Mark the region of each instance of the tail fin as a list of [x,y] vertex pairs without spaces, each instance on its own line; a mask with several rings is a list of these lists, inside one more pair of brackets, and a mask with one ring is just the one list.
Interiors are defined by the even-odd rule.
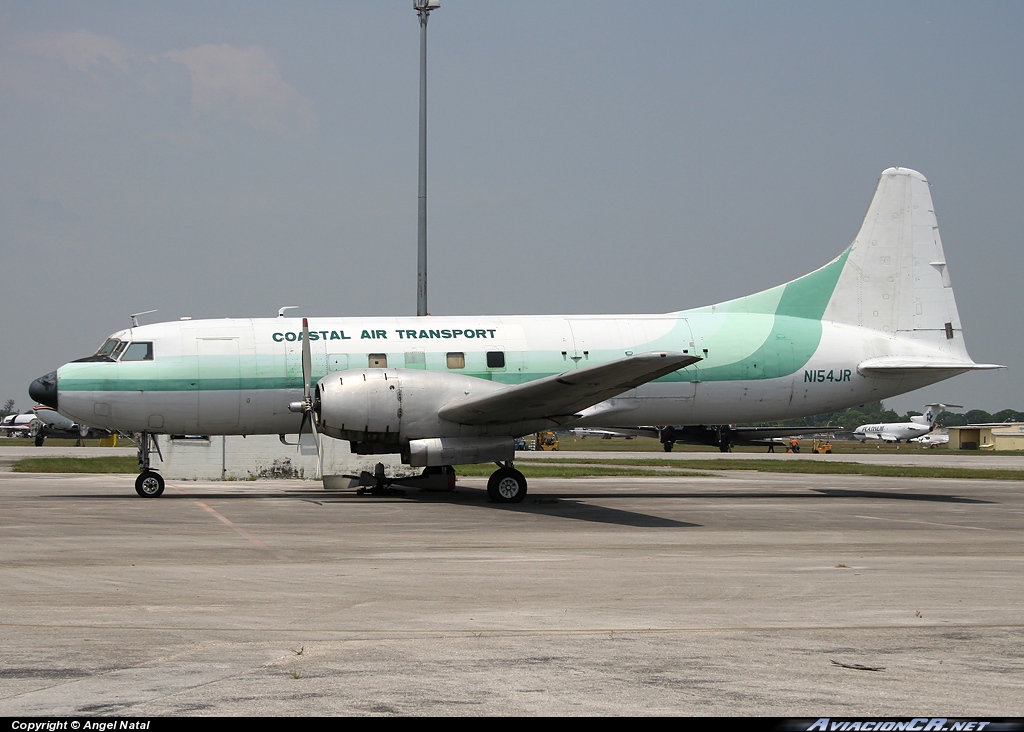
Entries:
[[940,414],[948,407],[954,407],[961,408],[963,405],[957,405],[937,403],[927,404],[925,414],[911,417],[911,421],[934,428],[936,422]]
[[912,348],[894,348],[890,355],[870,358],[858,364],[860,371],[891,374],[942,371],[945,377],[968,370],[1004,368],[996,364],[973,364],[963,341],[962,330],[939,233],[928,182],[919,172],[904,168],[890,168],[883,171],[860,231],[849,248],[828,264],[815,271],[779,287],[709,307],[708,311],[760,313],[839,323],[876,330]]
[[811,273],[778,287],[717,305],[716,309],[793,316],[870,328],[892,335],[905,335],[932,346],[942,345],[941,351],[969,362],[961,336],[962,330],[942,247],[927,180],[918,172],[903,168],[889,168],[883,172],[859,233],[848,249],[830,263]]
[[910,337],[970,362],[962,339],[962,330],[940,237],[928,182],[919,172],[904,168],[889,168],[883,172],[859,233],[847,253],[846,262],[824,314],[825,319]]

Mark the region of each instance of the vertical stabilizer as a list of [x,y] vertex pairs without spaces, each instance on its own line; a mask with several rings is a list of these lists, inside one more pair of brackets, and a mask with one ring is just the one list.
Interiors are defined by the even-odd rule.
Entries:
[[957,405],[938,403],[934,403],[925,405],[926,409],[925,414],[918,416],[912,416],[911,421],[919,424],[926,425],[933,429],[941,413],[948,407],[955,407],[959,408],[963,405]]
[[846,262],[824,314],[824,319],[878,330],[889,334],[912,338],[948,354],[970,361],[962,339],[962,331],[938,228],[928,181],[918,172],[904,168],[889,168],[883,172],[859,233],[849,249]]

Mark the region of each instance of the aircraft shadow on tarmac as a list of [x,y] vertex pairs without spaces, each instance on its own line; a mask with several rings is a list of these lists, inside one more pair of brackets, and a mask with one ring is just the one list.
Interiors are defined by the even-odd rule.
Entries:
[[[599,492],[546,494],[542,492],[532,493],[521,504],[497,504],[490,502],[485,489],[461,485],[453,492],[396,491],[378,495],[358,495],[353,491],[294,490],[274,491],[234,489],[222,492],[207,488],[194,492],[188,490],[186,486],[172,486],[158,501],[189,499],[209,501],[268,499],[299,500],[319,505],[361,503],[393,503],[396,499],[422,503],[444,503],[496,510],[549,516],[556,518],[643,528],[699,528],[701,524],[676,520],[652,514],[625,510],[587,502],[623,499],[670,500],[675,499],[718,499],[723,501],[760,499],[805,501],[809,500],[856,499],[918,501],[970,504],[990,504],[996,502],[953,495],[846,489],[809,488],[803,493],[768,491],[714,492],[677,491],[673,492],[644,492],[607,490]],[[113,499],[139,501],[138,497],[119,493],[98,495],[52,495],[57,498]]]
[[982,504],[993,504],[993,501],[950,495],[946,495],[915,493],[899,493],[880,491],[841,489],[813,488],[813,491],[824,494],[829,497],[842,498],[869,498],[874,499],[881,498],[891,500],[926,501],[944,503]]
[[[693,528],[701,525],[658,516],[591,504],[582,501],[588,496],[543,495],[531,495],[521,504],[498,504],[490,502],[486,490],[459,485],[455,492],[422,492],[410,490],[379,495],[357,495],[354,491],[292,490],[270,492],[259,490],[250,491],[236,490],[221,492],[205,487],[194,492],[168,483],[168,489],[156,502],[187,500],[222,501],[263,499],[278,500],[298,500],[319,505],[372,504],[389,504],[399,500],[414,501],[420,503],[441,503],[493,510],[544,515],[561,518],[643,528]],[[142,499],[119,492],[99,494],[52,494],[41,497],[59,500],[76,499],[90,500],[135,501]],[[592,498],[615,498],[615,494],[593,494]],[[672,498],[677,496],[652,493],[651,497]]]

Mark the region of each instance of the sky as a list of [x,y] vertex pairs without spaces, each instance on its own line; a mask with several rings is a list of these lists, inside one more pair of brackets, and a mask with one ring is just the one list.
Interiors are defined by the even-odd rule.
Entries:
[[[885,402],[901,413],[936,400],[990,411],[1024,408],[1023,319],[1014,310],[1024,268],[1024,72],[1024,2],[635,2],[522,0],[516,3],[445,0],[429,21],[429,311],[434,314],[597,313],[667,312],[719,302],[781,284],[829,262],[853,240],[882,170],[899,164],[928,176],[968,348],[976,362],[1006,364],[1007,370],[969,374]],[[0,0],[0,396],[26,409],[30,380],[93,351],[134,312],[159,310],[141,321],[220,317],[270,317],[287,304],[310,316],[416,314],[419,25],[410,0],[258,2],[80,2]]]

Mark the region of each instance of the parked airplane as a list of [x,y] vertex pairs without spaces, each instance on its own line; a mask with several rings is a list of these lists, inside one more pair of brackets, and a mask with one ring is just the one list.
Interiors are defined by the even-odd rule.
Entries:
[[[51,407],[42,405],[35,405],[33,411],[40,424],[38,429],[34,436],[36,446],[43,446],[46,437],[53,436],[68,436],[83,439],[89,436],[91,431],[89,426],[72,420],[59,413]],[[109,435],[109,431],[101,430],[103,435]]]
[[730,452],[735,445],[761,445],[776,444],[788,442],[788,438],[829,433],[840,431],[837,427],[829,425],[806,427],[746,427],[729,424],[721,425],[679,425],[644,427],[637,428],[639,432],[659,440],[666,452],[671,452],[676,443],[703,445],[718,447],[721,452]]
[[118,431],[139,433],[141,473],[135,485],[140,496],[160,496],[165,481],[149,464],[156,434],[295,434],[310,425],[318,434],[349,441],[357,454],[398,453],[404,463],[437,472],[460,463],[497,462],[487,491],[494,502],[521,502],[527,491],[526,479],[513,466],[515,436],[566,426],[610,428],[648,424],[723,425],[785,419],[835,410],[904,393],[968,371],[1001,367],[974,363],[967,353],[926,179],[913,170],[892,167],[883,172],[859,234],[850,246],[829,264],[788,284],[712,306],[658,315],[429,317],[189,320],[137,326],[112,334],[94,355],[65,365],[32,383],[30,395],[74,419]]
[[0,419],[0,432],[10,437],[28,437],[33,435],[39,430],[39,422],[34,413],[28,413],[24,414],[11,414]]
[[940,413],[947,407],[960,407],[960,405],[934,404],[928,404],[923,415],[911,416],[911,422],[867,424],[858,427],[853,431],[854,436],[862,442],[871,439],[897,443],[920,437],[931,432]]
[[943,445],[947,445],[949,442],[949,434],[932,433],[913,439],[913,441],[919,442],[924,448],[934,448]]
[[632,430],[611,430],[588,428],[581,428],[573,428],[569,430],[572,435],[579,438],[584,439],[588,437],[597,437],[603,439],[623,438],[628,440],[633,439],[637,436]]
[[[656,439],[662,443],[664,451],[671,452],[677,443],[718,447],[721,452],[730,452],[735,445],[756,445],[781,444],[789,441],[782,438],[821,434],[840,431],[837,427],[828,425],[809,427],[744,427],[731,424],[717,425],[703,425],[692,425],[643,426],[602,431],[605,437],[648,437]],[[577,428],[572,431],[578,434],[581,428]],[[586,430],[591,433],[598,432],[594,430]]]
[[[81,425],[65,417],[49,406],[36,405],[31,413],[16,415],[9,415],[0,420],[0,433],[4,433],[9,436],[30,437],[34,438],[35,446],[42,446],[47,436],[57,435],[84,438],[90,434],[90,428],[85,425]],[[109,431],[101,429],[102,434],[109,435]]]

